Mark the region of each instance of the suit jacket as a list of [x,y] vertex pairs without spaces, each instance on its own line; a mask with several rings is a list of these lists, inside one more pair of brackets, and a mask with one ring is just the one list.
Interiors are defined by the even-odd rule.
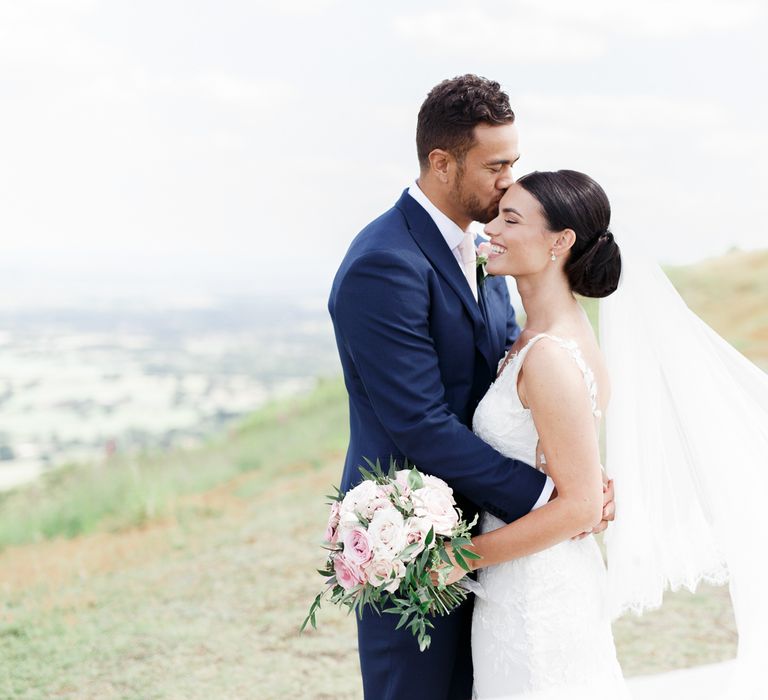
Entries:
[[353,241],[335,277],[329,301],[346,387],[349,393],[350,441],[340,487],[344,492],[360,481],[358,466],[379,457],[385,466],[390,457],[415,463],[420,470],[444,479],[454,490],[468,517],[481,508],[508,522],[529,512],[542,492],[546,477],[540,472],[516,460],[505,458],[472,433],[471,422],[476,407],[495,377],[498,361],[519,334],[504,278],[487,278],[479,287],[479,301],[475,300],[463,273],[430,215],[405,191],[395,206],[367,226]]

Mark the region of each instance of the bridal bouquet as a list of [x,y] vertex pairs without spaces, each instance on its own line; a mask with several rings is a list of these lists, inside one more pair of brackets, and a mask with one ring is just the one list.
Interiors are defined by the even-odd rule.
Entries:
[[[317,571],[326,579],[326,587],[315,599],[301,628],[302,632],[310,622],[316,628],[316,613],[326,595],[333,604],[346,606],[360,616],[366,604],[376,611],[401,616],[396,629],[406,627],[416,636],[421,652],[430,646],[431,615],[446,615],[467,598],[467,591],[457,583],[445,585],[444,573],[453,565],[448,548],[459,565],[469,572],[468,558],[480,558],[466,547],[471,543],[469,532],[477,520],[467,523],[455,503],[452,490],[442,479],[420,473],[415,467],[398,470],[395,462],[391,460],[388,474],[383,472],[379,463],[367,461],[372,470],[360,468],[364,480],[345,494],[338,491],[333,498],[323,546],[329,553],[325,568]],[[436,572],[436,582],[430,575]]]

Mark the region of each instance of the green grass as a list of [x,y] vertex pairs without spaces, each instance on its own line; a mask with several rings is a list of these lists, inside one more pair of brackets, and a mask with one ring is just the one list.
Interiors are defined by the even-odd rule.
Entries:
[[[299,697],[353,698],[359,696],[354,621],[337,610],[323,610],[323,629],[317,634],[300,638],[297,630],[320,579],[313,570],[322,563],[321,537],[326,509],[322,495],[338,479],[347,437],[346,393],[340,380],[324,381],[308,396],[274,404],[257,413],[227,435],[197,450],[137,459],[134,475],[111,487],[104,472],[76,466],[6,498],[0,516],[3,532],[28,542],[22,546],[8,545],[0,558],[0,698],[27,700],[47,698],[181,699]],[[134,509],[129,502],[147,503],[152,498],[152,508]],[[77,479],[86,480],[85,494],[78,493]],[[310,682],[318,694],[303,695]],[[13,524],[20,519],[35,535]],[[90,502],[101,497],[111,505]],[[337,672],[345,673],[340,687]]]

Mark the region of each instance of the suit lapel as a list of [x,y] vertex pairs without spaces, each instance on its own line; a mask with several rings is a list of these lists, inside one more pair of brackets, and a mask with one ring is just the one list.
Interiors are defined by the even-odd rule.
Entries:
[[411,234],[417,244],[432,265],[458,295],[469,314],[473,324],[475,345],[485,359],[491,372],[495,370],[496,363],[493,349],[490,340],[483,311],[473,295],[468,283],[455,258],[433,220],[425,210],[408,194],[406,189],[396,205],[404,214]]
[[[499,358],[504,354],[506,341],[506,328],[507,320],[506,315],[502,315],[502,309],[498,304],[494,304],[489,296],[490,292],[482,270],[478,265],[477,272],[477,284],[480,307],[491,343],[492,357]],[[476,246],[486,240],[478,236],[476,240]]]

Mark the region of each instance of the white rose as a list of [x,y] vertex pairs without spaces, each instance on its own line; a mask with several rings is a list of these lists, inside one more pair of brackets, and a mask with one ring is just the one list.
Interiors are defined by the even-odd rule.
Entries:
[[385,583],[389,582],[385,589],[389,592],[395,593],[405,575],[405,567],[402,562],[381,558],[375,558],[363,568],[364,572],[368,582],[373,586],[377,587]]
[[406,497],[410,495],[411,491],[410,487],[408,483],[408,476],[411,470],[400,470],[396,472],[395,481],[399,488],[402,495]]
[[399,587],[400,584],[406,573],[405,564],[401,561],[394,561],[393,564],[392,577],[392,581],[389,585],[385,587],[385,590],[391,593],[395,593]]
[[391,561],[406,547],[406,532],[402,514],[390,504],[389,507],[379,509],[375,512],[368,528],[368,536],[375,554],[375,557]]
[[453,497],[442,489],[426,487],[413,492],[414,512],[416,516],[425,518],[431,522],[434,528],[435,534],[450,536],[459,519],[458,513],[454,505]]
[[453,498],[453,490],[445,481],[435,476],[426,474],[423,478],[424,487],[432,488],[440,491],[451,497],[452,504],[456,502]]
[[[370,480],[365,480],[346,493],[340,507],[340,518],[342,523],[350,521],[349,514],[354,515],[356,512],[362,514],[363,509],[367,508],[368,504],[381,496],[379,488],[376,483]],[[358,518],[355,518],[356,523]]]
[[391,501],[386,496],[379,495],[379,496],[365,503],[360,505],[358,512],[366,519],[370,521],[379,509],[393,507]]

